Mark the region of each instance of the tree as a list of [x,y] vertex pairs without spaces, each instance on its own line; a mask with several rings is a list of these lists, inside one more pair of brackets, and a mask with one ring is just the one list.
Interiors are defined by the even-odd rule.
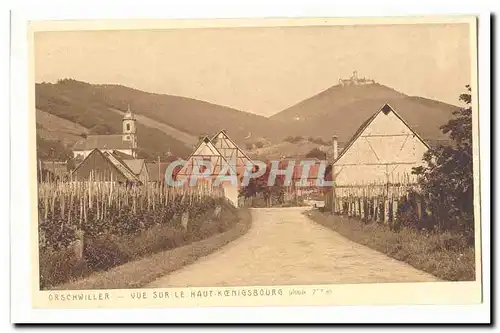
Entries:
[[[268,182],[270,175],[270,164],[268,164],[265,173],[259,177],[250,179],[248,185],[241,188],[239,193],[246,198],[256,197],[260,195],[264,200],[267,207],[271,207],[271,199],[274,198],[277,202],[282,203],[284,202],[284,196],[285,192],[284,185],[285,175],[276,175],[275,182],[269,187]],[[254,173],[258,171],[258,166],[255,165],[253,171]],[[284,166],[280,165],[280,170]]]
[[469,231],[473,231],[474,224],[473,219],[473,175],[472,126],[471,87],[467,84],[467,92],[460,95],[459,100],[464,102],[466,106],[453,112],[454,117],[446,124],[441,126],[441,130],[453,140],[453,144],[447,145],[440,145],[429,150],[424,156],[425,165],[413,169],[413,173],[419,176],[419,183],[433,213],[433,217],[440,229],[447,229],[460,227]]
[[322,160],[326,159],[326,153],[321,150],[318,148],[313,148],[313,149],[309,151],[306,155],[306,158],[316,158]]

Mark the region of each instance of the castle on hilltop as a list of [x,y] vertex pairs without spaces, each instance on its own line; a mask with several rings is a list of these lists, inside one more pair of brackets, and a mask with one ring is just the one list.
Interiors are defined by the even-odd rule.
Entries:
[[353,70],[353,75],[348,79],[344,79],[340,78],[339,81],[339,85],[342,86],[361,85],[375,84],[375,81],[371,79],[367,79],[366,77],[360,78],[358,78],[358,74],[356,70],[354,72]]

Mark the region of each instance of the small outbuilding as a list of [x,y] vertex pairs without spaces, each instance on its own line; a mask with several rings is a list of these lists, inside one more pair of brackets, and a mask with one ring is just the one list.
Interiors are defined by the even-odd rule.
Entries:
[[98,149],[93,149],[87,156],[73,171],[71,175],[72,180],[77,181],[83,181],[91,179],[97,181],[110,181],[122,183],[142,183],[132,170],[119,158],[108,152],[103,152]]

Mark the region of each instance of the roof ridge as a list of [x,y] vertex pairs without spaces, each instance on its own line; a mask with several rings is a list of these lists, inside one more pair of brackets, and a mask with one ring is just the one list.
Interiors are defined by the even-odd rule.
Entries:
[[354,143],[363,132],[373,121],[380,112],[384,112],[385,115],[389,114],[389,112],[393,112],[399,120],[403,122],[404,125],[408,127],[413,134],[415,134],[420,141],[429,148],[429,146],[413,129],[395,110],[387,101],[386,103],[362,123],[360,126],[346,143],[344,148],[338,156],[332,163],[334,163],[340,159],[348,150]]

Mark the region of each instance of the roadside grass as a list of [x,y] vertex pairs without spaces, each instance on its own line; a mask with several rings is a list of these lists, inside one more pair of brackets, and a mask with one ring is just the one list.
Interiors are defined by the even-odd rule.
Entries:
[[312,220],[337,232],[343,236],[355,242],[366,246],[383,253],[393,258],[407,263],[416,268],[431,274],[441,279],[451,281],[475,281],[475,254],[474,247],[468,245],[467,238],[458,233],[446,232],[421,231],[404,227],[397,232],[390,230],[387,225],[371,222],[367,223],[359,219],[325,213],[318,210],[305,212]]
[[43,289],[95,289],[136,287],[142,283],[148,283],[156,278],[193,261],[200,257],[214,251],[243,234],[249,229],[251,221],[250,214],[247,210],[238,210],[228,205],[223,208],[219,219],[212,219],[213,210],[209,211],[192,221],[188,231],[184,231],[180,223],[159,224],[134,235],[129,235],[120,237],[104,234],[100,237],[86,242],[85,247],[85,260],[77,262],[73,251],[69,249],[64,251],[42,253],[40,257],[40,271]]

